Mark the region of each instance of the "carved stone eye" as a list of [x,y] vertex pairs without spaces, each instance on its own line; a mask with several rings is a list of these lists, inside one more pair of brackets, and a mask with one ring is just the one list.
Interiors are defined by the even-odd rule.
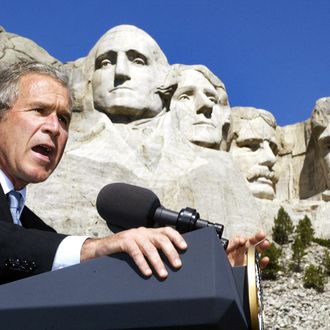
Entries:
[[217,103],[217,101],[216,97],[212,95],[209,95],[207,96],[210,101],[215,104]]
[[111,61],[109,59],[105,59],[101,61],[101,67],[105,67],[109,65],[111,65]]
[[270,142],[270,147],[275,156],[278,154],[278,147],[276,143]]
[[260,144],[259,141],[255,140],[247,140],[245,141],[240,143],[239,146],[241,148],[246,148],[252,150],[250,151],[255,151],[259,149],[260,148]]
[[132,50],[131,50],[126,53],[127,57],[127,58],[130,62],[134,64],[143,66],[148,64],[147,59],[144,55],[139,53],[139,52]]
[[188,101],[190,99],[188,95],[186,94],[181,94],[178,98],[178,100],[183,101]]
[[135,58],[131,61],[134,63],[140,65],[145,65],[146,64],[144,60],[141,58]]
[[259,144],[257,143],[253,144],[255,143],[251,143],[245,147],[248,147],[251,151],[255,151],[259,149]]

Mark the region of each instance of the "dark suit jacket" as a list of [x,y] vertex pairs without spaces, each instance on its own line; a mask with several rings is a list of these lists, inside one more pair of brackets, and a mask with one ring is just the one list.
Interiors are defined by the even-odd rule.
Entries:
[[20,219],[23,227],[14,224],[11,215],[7,199],[0,184],[0,284],[6,283],[12,281],[51,270],[56,251],[60,243],[67,235],[57,234],[54,229],[45,224],[41,219],[25,206]]

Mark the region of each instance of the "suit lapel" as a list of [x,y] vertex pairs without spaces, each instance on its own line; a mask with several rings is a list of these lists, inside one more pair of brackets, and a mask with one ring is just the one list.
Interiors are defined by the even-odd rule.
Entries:
[[6,195],[4,193],[1,184],[0,187],[0,221],[13,222],[9,206]]
[[[44,223],[40,218],[31,211],[28,207],[24,206],[20,219],[23,227],[26,228],[33,228],[41,230],[46,231],[56,232],[53,228]],[[1,184],[0,185],[0,221],[7,221],[5,222],[13,223],[12,217],[6,195],[4,193]],[[1,229],[1,224],[0,226],[0,231]]]

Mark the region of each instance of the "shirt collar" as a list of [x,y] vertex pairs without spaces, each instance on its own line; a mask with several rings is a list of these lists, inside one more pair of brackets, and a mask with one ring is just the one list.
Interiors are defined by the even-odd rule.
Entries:
[[[0,168],[0,183],[5,194],[9,193],[10,191],[15,190],[13,184],[3,171]],[[20,192],[23,198],[24,204],[26,200],[26,187],[25,187],[17,192]]]

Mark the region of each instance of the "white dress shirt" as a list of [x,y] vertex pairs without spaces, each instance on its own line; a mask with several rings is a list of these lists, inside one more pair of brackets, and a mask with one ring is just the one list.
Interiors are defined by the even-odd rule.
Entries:
[[[55,256],[52,267],[52,270],[55,270],[74,265],[80,263],[80,254],[82,246],[86,239],[90,237],[87,236],[68,236],[64,238],[58,247]],[[5,194],[9,193],[11,191],[15,189],[12,183],[2,170],[0,168],[0,183]],[[17,191],[20,192],[23,198],[23,205],[25,205],[26,197],[26,187],[22,188],[24,189]],[[20,216],[23,209],[23,207],[21,208]]]

